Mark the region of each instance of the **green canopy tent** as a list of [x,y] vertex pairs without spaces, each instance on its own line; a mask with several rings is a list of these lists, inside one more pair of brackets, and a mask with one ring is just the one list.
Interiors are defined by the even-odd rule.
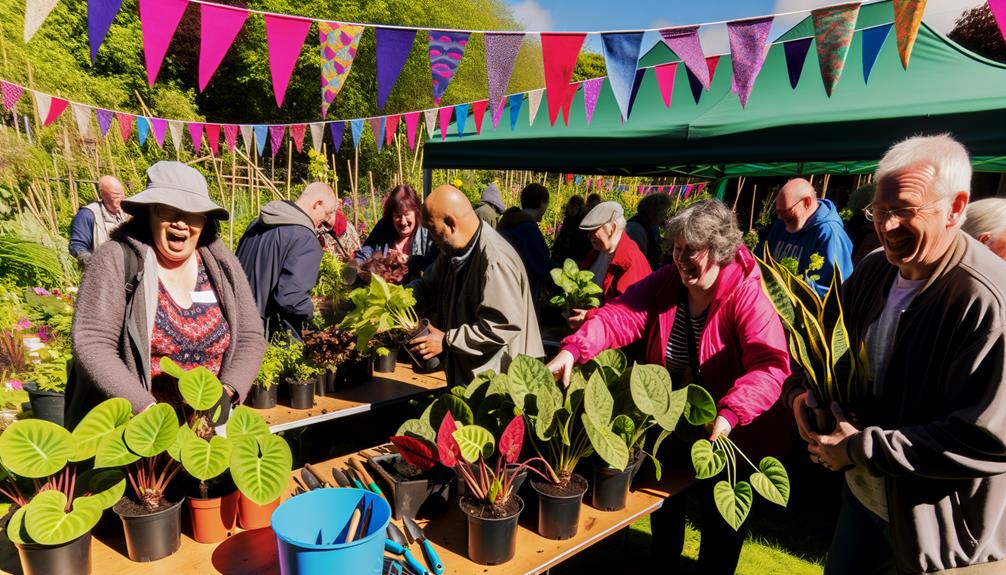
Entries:
[[[892,29],[876,61],[867,85],[863,79],[861,30],[893,21],[892,2],[863,5],[841,79],[830,99],[825,92],[814,47],[808,53],[797,89],[790,86],[782,41],[813,36],[813,26],[809,17],[785,34],[771,48],[745,109],[731,90],[732,65],[729,54],[721,57],[710,88],[695,104],[683,64],[677,67],[671,108],[665,108],[652,68],[645,71],[629,118],[623,124],[614,96],[606,86],[602,91],[590,126],[586,122],[581,89],[574,99],[568,127],[560,119],[550,127],[545,96],[533,126],[529,126],[527,102],[522,105],[515,129],[511,129],[507,107],[495,132],[487,113],[479,136],[470,117],[460,138],[453,123],[444,141],[438,130],[426,143],[424,168],[519,169],[560,172],[637,175],[686,175],[705,178],[810,173],[871,173],[879,156],[895,141],[915,134],[950,132],[969,148],[980,171],[1006,170],[1006,67],[970,52],[924,25],[920,28],[907,72],[901,65]],[[640,59],[640,68],[678,60],[661,42]]]

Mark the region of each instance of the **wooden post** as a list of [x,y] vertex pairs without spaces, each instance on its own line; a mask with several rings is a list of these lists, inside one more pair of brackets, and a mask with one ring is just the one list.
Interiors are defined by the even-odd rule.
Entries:
[[288,157],[287,170],[286,193],[286,199],[289,200],[290,198],[291,187],[292,169],[292,139],[287,139],[288,147]]
[[230,234],[229,243],[230,248],[233,252],[234,247],[234,243],[235,199],[237,186],[236,177],[236,154],[232,153],[231,178],[232,176],[231,197],[231,218],[229,226],[229,236]]
[[757,184],[753,185],[753,190],[751,204],[751,212],[749,215],[749,231],[753,229],[753,225],[756,199],[757,195]]
[[373,180],[372,171],[368,170],[368,180],[370,188],[371,204],[371,208],[372,220],[375,221],[377,220],[377,213],[376,192]]
[[821,199],[826,198],[828,186],[829,186],[831,174],[825,174],[823,177],[823,183],[822,188]]
[[[28,78],[28,87],[34,91],[33,73],[32,68],[30,61],[26,61],[26,66]],[[31,107],[33,113],[31,114],[34,120],[36,134],[39,134],[40,130],[40,120],[38,117],[37,110],[33,104]]]
[[351,162],[347,159],[347,168],[350,175],[349,179],[351,190],[353,206],[353,220],[357,230],[358,230],[359,217],[358,215],[359,211],[358,192],[352,176],[352,167]]
[[743,176],[739,176],[737,180],[737,187],[736,194],[732,209],[735,213],[743,186],[746,178]]

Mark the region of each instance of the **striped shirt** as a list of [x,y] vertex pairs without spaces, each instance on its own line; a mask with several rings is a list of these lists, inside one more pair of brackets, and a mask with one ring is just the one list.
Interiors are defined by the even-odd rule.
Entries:
[[[689,366],[689,356],[688,343],[686,339],[686,313],[690,313],[686,306],[679,306],[665,350],[666,368],[673,375],[679,375],[684,373]],[[708,306],[700,315],[691,317],[692,336],[695,343],[695,349],[698,350],[701,337],[707,319],[708,311]]]

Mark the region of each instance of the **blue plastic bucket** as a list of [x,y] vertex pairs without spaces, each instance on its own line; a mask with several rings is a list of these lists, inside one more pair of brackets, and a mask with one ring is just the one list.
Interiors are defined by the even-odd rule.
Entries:
[[[381,575],[383,565],[385,531],[391,515],[390,505],[381,497],[368,491],[350,488],[328,488],[314,490],[291,498],[281,504],[271,516],[272,527],[277,537],[280,571],[282,575]],[[345,543],[350,518],[361,500],[373,507],[367,532],[351,542]]]

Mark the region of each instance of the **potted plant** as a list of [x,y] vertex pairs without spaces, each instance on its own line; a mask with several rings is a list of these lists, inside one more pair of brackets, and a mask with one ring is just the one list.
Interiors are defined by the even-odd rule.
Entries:
[[316,317],[319,327],[325,327],[336,323],[341,320],[339,316],[339,309],[340,297],[345,288],[344,276],[344,269],[348,266],[326,250],[322,257],[318,275],[318,280],[311,293],[314,304]]
[[323,370],[312,362],[304,353],[304,344],[296,341],[291,341],[287,351],[285,370],[287,387],[289,391],[289,407],[296,409],[310,409],[314,404],[314,397],[318,378],[323,374]]
[[280,497],[287,489],[292,468],[292,454],[289,446],[284,439],[271,433],[264,419],[258,414],[243,406],[238,406],[227,421],[226,432],[231,445],[229,461],[230,474],[240,494],[238,502],[238,522],[243,529],[257,529],[269,526],[271,513],[279,505]]
[[251,406],[257,409],[268,409],[276,406],[279,380],[285,368],[286,342],[280,334],[275,334],[267,346],[257,374],[254,380],[249,400]]
[[408,265],[409,256],[393,248],[386,253],[376,252],[359,266],[361,271],[381,278],[386,282],[394,284],[400,284],[408,275],[409,270]]
[[27,347],[29,363],[25,388],[28,392],[32,410],[36,417],[62,425],[67,374],[67,363],[71,356],[70,338],[73,314],[73,299],[67,294],[36,287],[25,292],[22,325],[27,329],[35,330],[33,334],[23,333],[24,340],[32,343]]
[[351,332],[335,326],[330,326],[318,331],[306,332],[304,336],[305,352],[310,361],[324,370],[324,377],[320,378],[324,385],[321,395],[335,391],[338,380],[337,376],[341,365],[359,359],[359,355],[356,351],[355,343],[356,339]]
[[65,394],[68,372],[67,364],[70,358],[69,353],[62,351],[54,346],[44,345],[37,351],[38,359],[28,366],[28,380],[24,386],[29,395],[29,400],[33,414],[37,418],[63,425],[64,419]]
[[561,268],[552,269],[550,273],[554,283],[560,288],[561,293],[550,298],[551,305],[564,309],[564,317],[568,318],[574,310],[580,310],[594,308],[600,306],[600,300],[597,295],[603,293],[601,287],[595,282],[593,273],[588,270],[580,270],[576,262],[567,258]]

